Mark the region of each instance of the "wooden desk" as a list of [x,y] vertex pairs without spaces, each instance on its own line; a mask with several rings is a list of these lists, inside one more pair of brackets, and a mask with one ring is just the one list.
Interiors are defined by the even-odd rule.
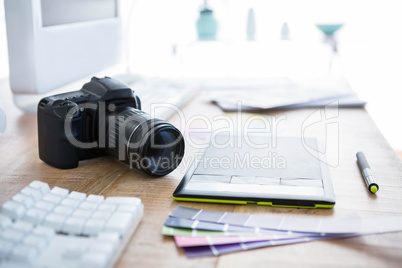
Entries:
[[[330,241],[321,241],[260,249],[214,257],[187,259],[182,250],[176,247],[172,238],[162,236],[160,232],[164,221],[170,211],[180,204],[191,207],[227,211],[263,214],[267,215],[278,214],[288,217],[319,217],[334,218],[360,216],[365,217],[376,217],[402,215],[402,165],[396,154],[385,140],[364,109],[340,109],[336,121],[339,127],[339,155],[328,155],[329,159],[335,160],[339,157],[339,165],[330,169],[337,202],[334,209],[310,209],[276,208],[253,205],[229,205],[194,203],[180,203],[173,200],[172,195],[185,170],[182,166],[166,177],[157,179],[146,177],[111,157],[105,157],[81,162],[79,168],[68,170],[58,170],[43,163],[38,157],[36,115],[22,113],[13,105],[6,81],[2,80],[0,84],[1,101],[6,108],[8,123],[6,131],[0,135],[0,203],[1,205],[33,180],[41,180],[52,186],[58,186],[91,194],[133,196],[141,198],[145,206],[145,213],[141,223],[118,262],[117,267],[241,267],[314,266],[318,267],[329,266],[367,267],[400,266],[402,262],[402,233],[375,235]],[[287,116],[279,134],[290,135],[300,135],[302,124],[317,108],[276,112]],[[380,185],[380,190],[376,195],[370,194],[366,188],[357,166],[355,154],[360,150],[364,151]],[[193,115],[202,114],[211,119],[222,113],[217,107],[208,103],[205,91],[183,109],[187,119]],[[196,150],[187,146],[186,157],[190,157]],[[219,121],[215,117],[214,126],[219,127]],[[314,134],[321,137],[325,131],[318,132]],[[172,123],[178,123],[178,118],[173,118]]]

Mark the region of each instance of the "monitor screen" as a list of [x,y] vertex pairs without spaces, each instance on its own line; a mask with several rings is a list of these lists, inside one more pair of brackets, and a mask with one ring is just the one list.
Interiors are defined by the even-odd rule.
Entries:
[[[121,25],[120,0],[5,0],[6,21],[10,71],[10,87],[15,95],[32,94],[42,94],[60,88],[65,85],[86,77],[94,75],[120,62],[121,40]],[[32,111],[36,111],[36,103]]]
[[41,0],[42,22],[42,27],[64,24],[88,21],[111,18],[117,17],[117,0],[70,0],[66,1],[64,0]]

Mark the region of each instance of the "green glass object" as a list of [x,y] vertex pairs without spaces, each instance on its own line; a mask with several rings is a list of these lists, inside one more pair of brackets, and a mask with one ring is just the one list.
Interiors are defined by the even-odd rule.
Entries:
[[316,27],[327,36],[331,36],[332,35],[341,28],[342,28],[343,24],[316,24]]
[[[338,49],[338,46],[337,41],[335,37],[335,33],[340,29],[342,28],[344,24],[340,23],[338,24],[316,24],[316,26],[325,36],[324,42],[329,44],[331,47],[334,53],[337,53]],[[331,62],[330,65],[332,64]]]
[[215,18],[211,9],[206,9],[206,8],[200,11],[200,16],[197,21],[196,24],[199,40],[214,40],[216,39],[217,27],[217,22]]

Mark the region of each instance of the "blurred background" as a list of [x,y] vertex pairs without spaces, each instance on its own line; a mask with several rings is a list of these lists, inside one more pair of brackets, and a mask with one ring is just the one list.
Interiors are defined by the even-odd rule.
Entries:
[[[401,104],[402,78],[402,21],[400,1],[392,0],[283,0],[279,1],[267,0],[209,0],[207,4],[217,23],[216,37],[212,40],[200,41],[197,35],[196,23],[205,4],[202,0],[121,0],[124,36],[122,65],[128,66],[131,72],[149,77],[218,78],[243,77],[248,78],[296,76],[302,77],[335,76],[345,77],[359,97],[368,103],[366,108],[385,137],[396,151],[402,151],[402,126],[399,118],[402,114]],[[4,1],[0,0],[0,80],[7,78],[9,73],[4,7]],[[323,32],[317,28],[316,24],[333,24],[344,25],[334,34],[337,44],[337,53],[334,53]],[[250,30],[250,11],[253,15],[254,28]],[[250,39],[250,31],[254,37]]]

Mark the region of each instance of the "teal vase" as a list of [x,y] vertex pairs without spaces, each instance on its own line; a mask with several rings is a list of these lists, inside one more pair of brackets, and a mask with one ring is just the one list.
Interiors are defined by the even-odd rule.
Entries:
[[213,11],[209,9],[204,9],[200,11],[200,16],[196,23],[197,31],[199,39],[200,40],[214,40],[216,39],[217,27],[217,22],[215,18],[214,19]]

